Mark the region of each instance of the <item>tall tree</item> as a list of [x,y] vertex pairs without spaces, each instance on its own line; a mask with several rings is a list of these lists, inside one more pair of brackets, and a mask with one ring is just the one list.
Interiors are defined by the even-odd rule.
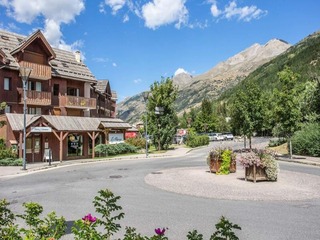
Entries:
[[[169,78],[163,79],[159,82],[154,82],[150,88],[151,94],[148,100],[147,106],[148,124],[149,133],[153,136],[153,143],[158,146],[158,150],[167,149],[171,142],[173,137],[176,133],[178,125],[178,118],[174,107],[174,103],[177,97],[177,88],[173,84],[172,79]],[[160,111],[156,111],[156,108],[160,108]]]
[[275,96],[274,100],[276,104],[274,111],[275,120],[277,124],[277,129],[278,133],[284,136],[288,139],[289,146],[289,150],[290,158],[292,158],[292,151],[291,138],[294,132],[298,130],[302,119],[302,115],[299,101],[298,94],[300,91],[297,84],[300,77],[300,75],[292,71],[289,67],[285,67],[283,70],[278,73],[278,77],[280,84],[279,89],[276,89],[274,96]]
[[231,123],[233,128],[236,133],[242,134],[249,139],[249,144],[250,150],[252,146],[251,139],[253,135],[257,130],[261,129],[262,123],[262,113],[261,94],[261,90],[256,86],[252,83],[247,83],[245,89],[237,92],[235,99],[232,105],[231,118]]

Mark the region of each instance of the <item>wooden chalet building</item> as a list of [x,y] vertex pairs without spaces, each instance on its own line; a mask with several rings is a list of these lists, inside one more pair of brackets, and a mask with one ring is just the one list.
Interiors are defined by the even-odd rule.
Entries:
[[20,158],[23,154],[23,113],[24,99],[23,82],[19,73],[20,68],[27,67],[32,69],[26,88],[27,119],[26,126],[26,156],[27,162],[43,161],[43,157],[47,149],[51,149],[53,160],[61,160],[95,157],[94,146],[100,143],[111,143],[124,140],[126,129],[132,128],[129,124],[115,118],[116,110],[116,93],[111,90],[110,83],[106,80],[98,81],[81,59],[80,51],[75,53],[51,47],[42,33],[38,30],[29,36],[24,36],[0,30],[0,102],[6,102],[6,108],[1,112],[0,120],[5,121],[6,125],[0,129],[0,137],[6,140],[7,146],[16,148]]

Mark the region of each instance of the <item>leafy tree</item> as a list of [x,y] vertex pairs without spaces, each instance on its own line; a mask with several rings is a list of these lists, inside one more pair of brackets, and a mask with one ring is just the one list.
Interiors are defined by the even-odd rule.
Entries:
[[195,119],[194,126],[197,132],[211,132],[216,130],[217,123],[217,119],[214,113],[213,108],[212,102],[210,101],[206,98],[205,97],[202,101],[201,106],[201,111],[196,115]]
[[[174,103],[177,97],[177,88],[173,84],[172,79],[169,78],[163,79],[159,82],[154,82],[150,89],[151,93],[148,99],[147,107],[148,127],[148,131],[153,137],[153,143],[158,146],[158,150],[167,149],[172,141],[172,139],[176,132],[178,124],[178,118],[174,107]],[[156,107],[162,107],[163,111],[161,115],[155,112]]]
[[238,91],[235,97],[235,99],[232,105],[232,109],[231,122],[233,128],[236,133],[246,135],[249,139],[249,146],[251,150],[251,140],[253,133],[260,129],[262,125],[262,113],[261,94],[261,90],[252,83],[247,83],[246,90],[244,91]]
[[311,80],[306,82],[304,91],[300,94],[300,98],[299,101],[301,104],[301,110],[305,120],[309,122],[315,122],[320,120],[320,76],[319,76],[315,74],[312,75]]
[[299,130],[299,125],[302,119],[302,115],[299,102],[298,94],[300,91],[297,84],[300,77],[300,75],[292,71],[289,67],[285,67],[283,70],[278,73],[278,76],[280,83],[279,89],[275,90],[274,98],[275,104],[274,114],[277,125],[277,131],[280,135],[284,136],[288,139],[289,147],[290,158],[292,158],[292,153],[291,138],[295,131]]

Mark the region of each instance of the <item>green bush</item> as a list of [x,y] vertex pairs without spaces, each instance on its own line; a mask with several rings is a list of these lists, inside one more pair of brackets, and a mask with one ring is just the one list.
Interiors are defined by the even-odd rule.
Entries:
[[145,148],[146,142],[147,141],[143,138],[129,138],[125,140],[125,144],[126,143],[133,146],[137,147],[139,149]]
[[16,158],[16,154],[13,150],[12,148],[8,148],[6,147],[4,139],[0,139],[0,159],[12,158]]
[[191,134],[191,135],[188,136],[186,141],[186,145],[193,148],[195,147],[207,145],[209,144],[209,139],[208,135],[199,135],[201,136]]
[[304,125],[303,125],[300,131],[295,132],[295,133],[292,139],[292,144],[293,154],[302,155],[312,156],[319,157],[320,155],[320,123],[308,123]]
[[0,159],[0,166],[22,166],[22,159],[10,158],[6,158],[4,159]]
[[96,152],[101,155],[106,156],[118,155],[120,154],[133,153],[137,152],[137,148],[134,146],[130,145],[126,143],[120,143],[118,144],[100,144],[95,147],[95,152]]

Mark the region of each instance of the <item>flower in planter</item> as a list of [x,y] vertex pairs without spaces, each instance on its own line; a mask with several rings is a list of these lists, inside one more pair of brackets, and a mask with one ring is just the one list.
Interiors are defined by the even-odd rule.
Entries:
[[279,171],[279,165],[275,158],[275,153],[271,151],[267,150],[257,149],[253,149],[248,151],[237,154],[236,160],[244,167],[247,168],[254,165],[261,168],[265,169],[266,175],[267,175],[267,179],[272,181],[276,181]]
[[236,164],[235,155],[231,149],[227,148],[213,148],[209,153],[207,159],[207,164],[209,165],[210,169],[211,172],[215,172],[216,174],[223,175],[228,174],[231,172],[235,172],[236,170]]

